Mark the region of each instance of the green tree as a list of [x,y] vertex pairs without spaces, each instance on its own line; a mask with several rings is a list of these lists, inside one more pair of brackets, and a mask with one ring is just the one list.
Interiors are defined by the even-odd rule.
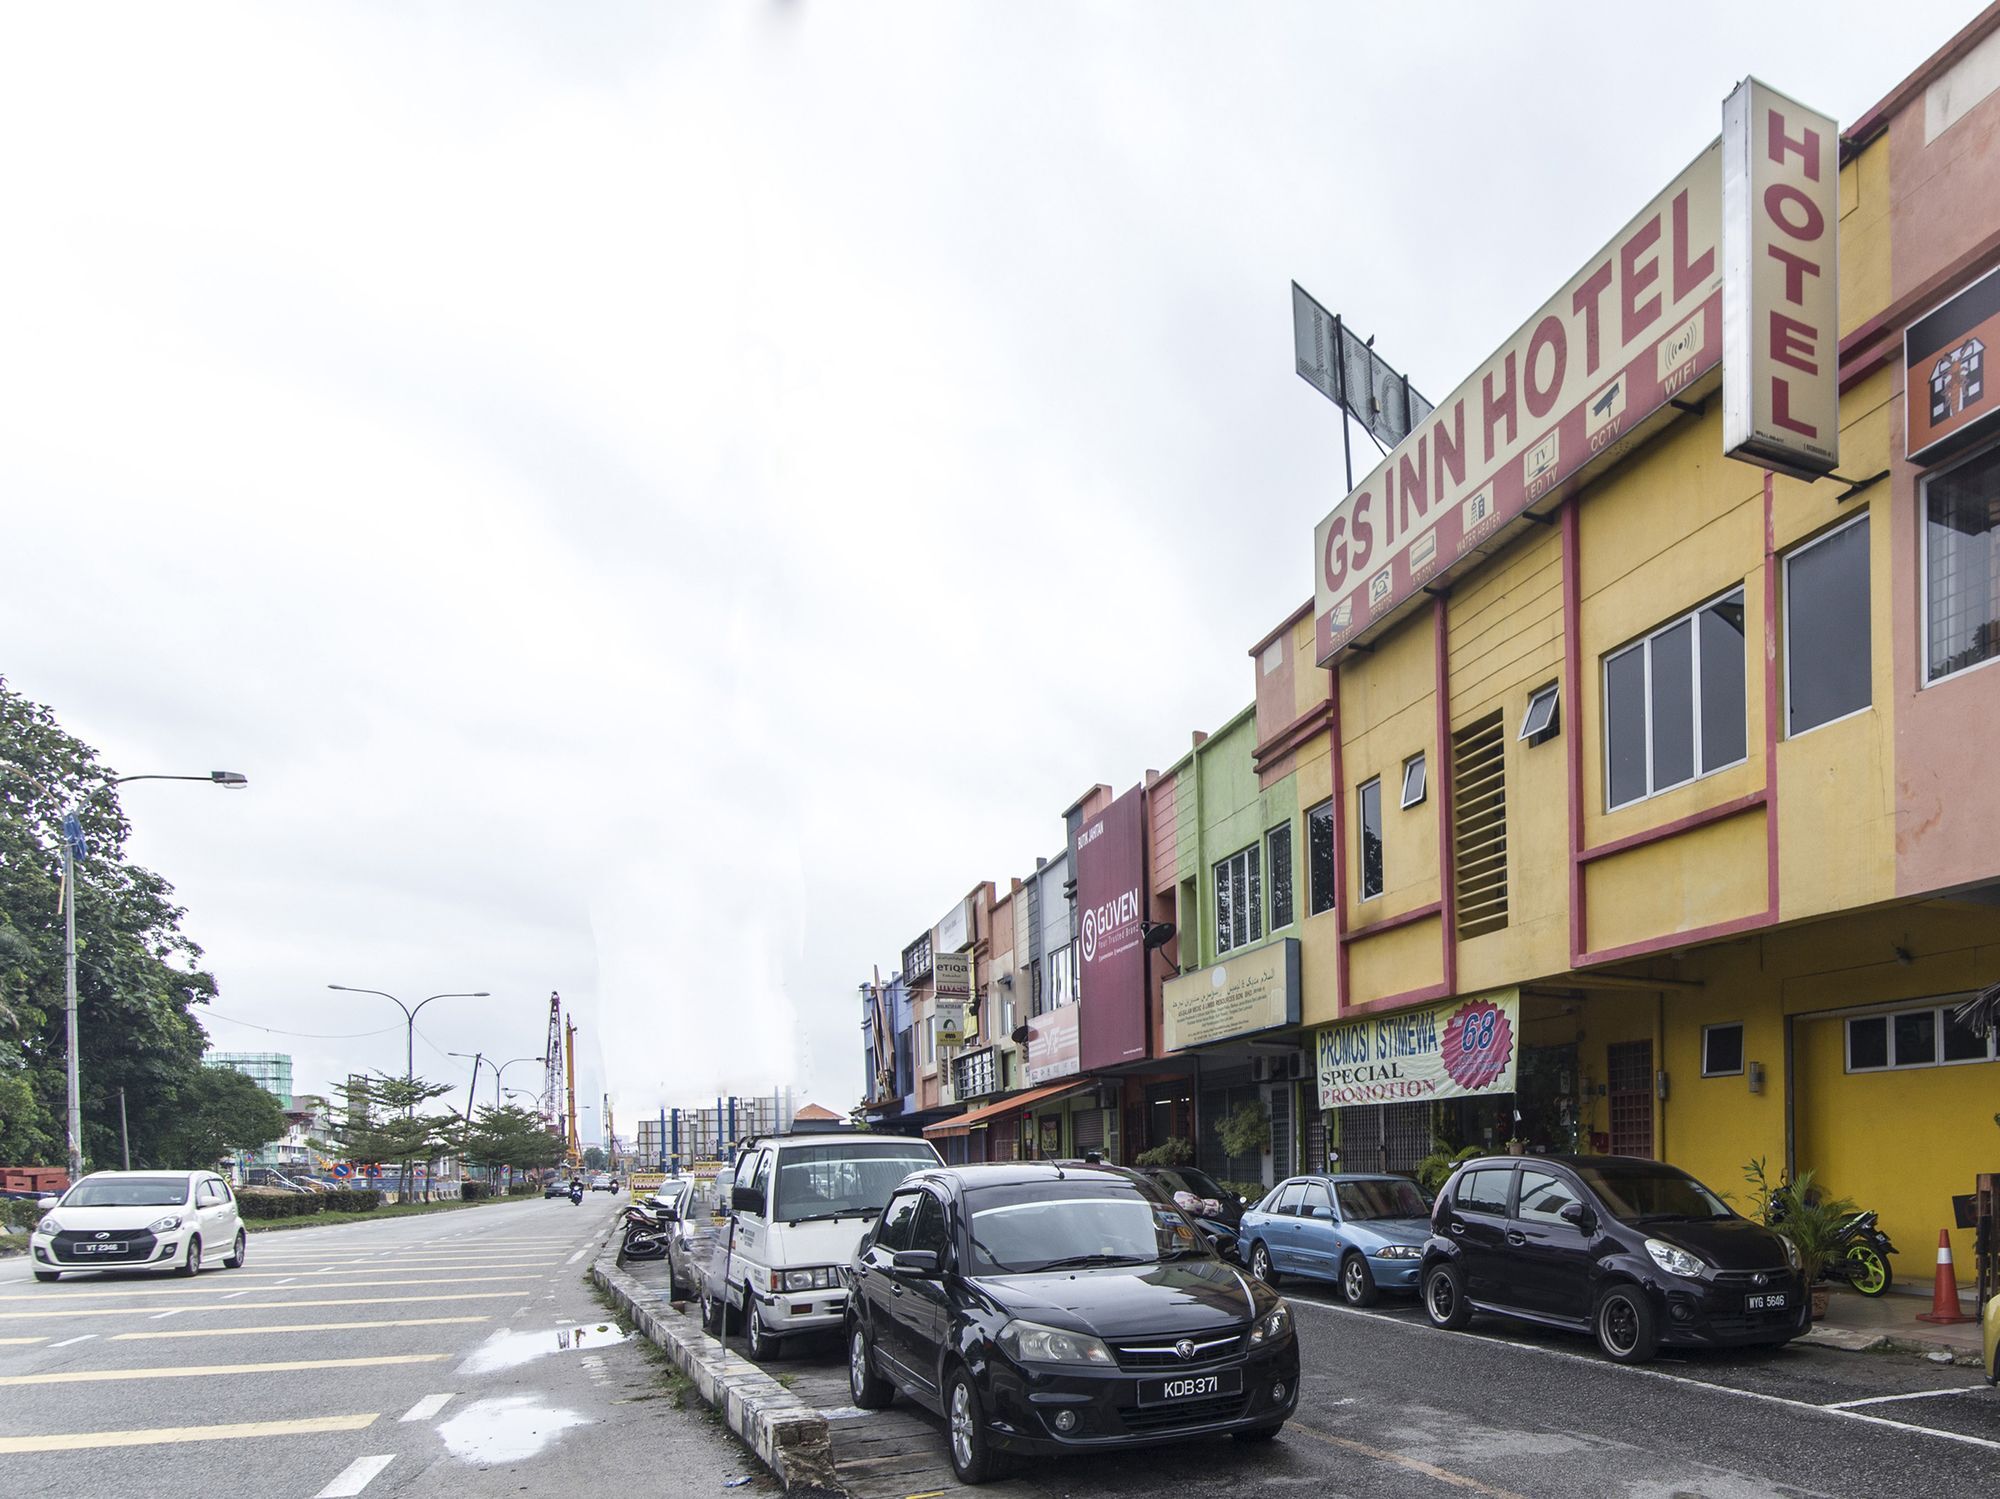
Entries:
[[59,1160],[63,1150],[66,1087],[60,831],[64,811],[74,809],[89,845],[78,865],[77,934],[84,1156],[98,1165],[119,1160],[118,1091],[124,1089],[134,1161],[163,1159],[191,1091],[200,1087],[206,1038],[194,1010],[215,995],[214,979],[200,967],[201,949],[180,928],[186,912],[172,900],[172,885],[124,857],[129,830],[110,771],[90,747],[63,730],[47,707],[20,695],[0,678],[0,1122],[0,1136],[16,1159]]
[[592,1171],[600,1171],[606,1168],[607,1157],[605,1151],[600,1146],[591,1146],[584,1150],[582,1159],[585,1169]]
[[538,1170],[556,1166],[566,1154],[563,1138],[548,1128],[538,1113],[513,1106],[501,1108],[482,1106],[472,1124],[463,1131],[463,1147],[466,1158],[486,1167],[506,1166],[521,1170]]
[[458,1115],[419,1112],[426,1104],[454,1090],[453,1086],[375,1073],[348,1081],[325,1126],[325,1138],[312,1142],[327,1153],[348,1159],[357,1165],[396,1163],[399,1194],[408,1201],[412,1194],[415,1165],[458,1148],[463,1125]]
[[142,1164],[196,1168],[210,1166],[237,1150],[253,1149],[279,1138],[287,1127],[286,1117],[276,1098],[248,1077],[229,1068],[209,1066],[181,1090],[179,1117],[163,1141],[162,1154]]

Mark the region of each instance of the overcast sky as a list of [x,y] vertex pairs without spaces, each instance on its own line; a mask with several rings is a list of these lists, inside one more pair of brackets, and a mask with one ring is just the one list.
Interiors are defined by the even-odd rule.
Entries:
[[780,1082],[843,1111],[862,1087],[856,985],[979,880],[1021,873],[1062,845],[1061,809],[1094,781],[1125,787],[1250,700],[1249,646],[1311,592],[1310,529],[1340,496],[1336,413],[1293,373],[1288,284],[1294,277],[1441,398],[1719,131],[1721,98],[1747,72],[1850,122],[1975,13],[1960,3],[1579,5],[481,4],[10,6],[0,24],[0,485],[10,566],[0,598],[0,671],[126,773],[243,770],[247,793],[163,783],[126,787],[135,856],[174,882],[222,990],[208,1029],[221,1048],[291,1051],[301,1092],[359,1067],[402,1068],[402,1021],[388,1001],[328,994],[329,981],[420,996],[487,988],[492,1000],[440,1000],[420,1018],[419,1071],[464,1085],[467,1065],[442,1053],[539,1054],[551,989],[581,1024],[582,1099],[611,1090],[619,1116]]

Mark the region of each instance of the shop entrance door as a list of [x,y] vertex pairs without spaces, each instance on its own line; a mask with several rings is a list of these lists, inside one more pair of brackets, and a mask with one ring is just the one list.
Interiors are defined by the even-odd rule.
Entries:
[[1607,1048],[1608,1096],[1611,1153],[1649,1158],[1653,1157],[1653,1069],[1651,1040],[1612,1044]]

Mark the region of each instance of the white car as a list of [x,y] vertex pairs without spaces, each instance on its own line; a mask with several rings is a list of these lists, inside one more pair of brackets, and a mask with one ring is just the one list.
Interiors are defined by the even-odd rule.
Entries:
[[29,1237],[34,1275],[38,1281],[56,1281],[64,1271],[82,1269],[172,1271],[189,1277],[199,1272],[206,1257],[220,1256],[229,1269],[243,1265],[247,1250],[247,1237],[232,1190],[224,1179],[209,1171],[123,1171],[94,1173],[81,1179],[59,1198],[42,1198],[43,1215]]

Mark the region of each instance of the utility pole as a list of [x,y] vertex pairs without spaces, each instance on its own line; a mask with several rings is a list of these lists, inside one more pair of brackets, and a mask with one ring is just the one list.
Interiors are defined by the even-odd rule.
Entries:
[[63,874],[66,1051],[68,1172],[72,1185],[82,1178],[81,1120],[75,920],[77,889],[74,841],[67,826],[62,840]]
[[123,1164],[122,1169],[129,1172],[131,1168],[127,1119],[125,1088],[121,1085],[118,1090],[120,1121],[121,1145]]

